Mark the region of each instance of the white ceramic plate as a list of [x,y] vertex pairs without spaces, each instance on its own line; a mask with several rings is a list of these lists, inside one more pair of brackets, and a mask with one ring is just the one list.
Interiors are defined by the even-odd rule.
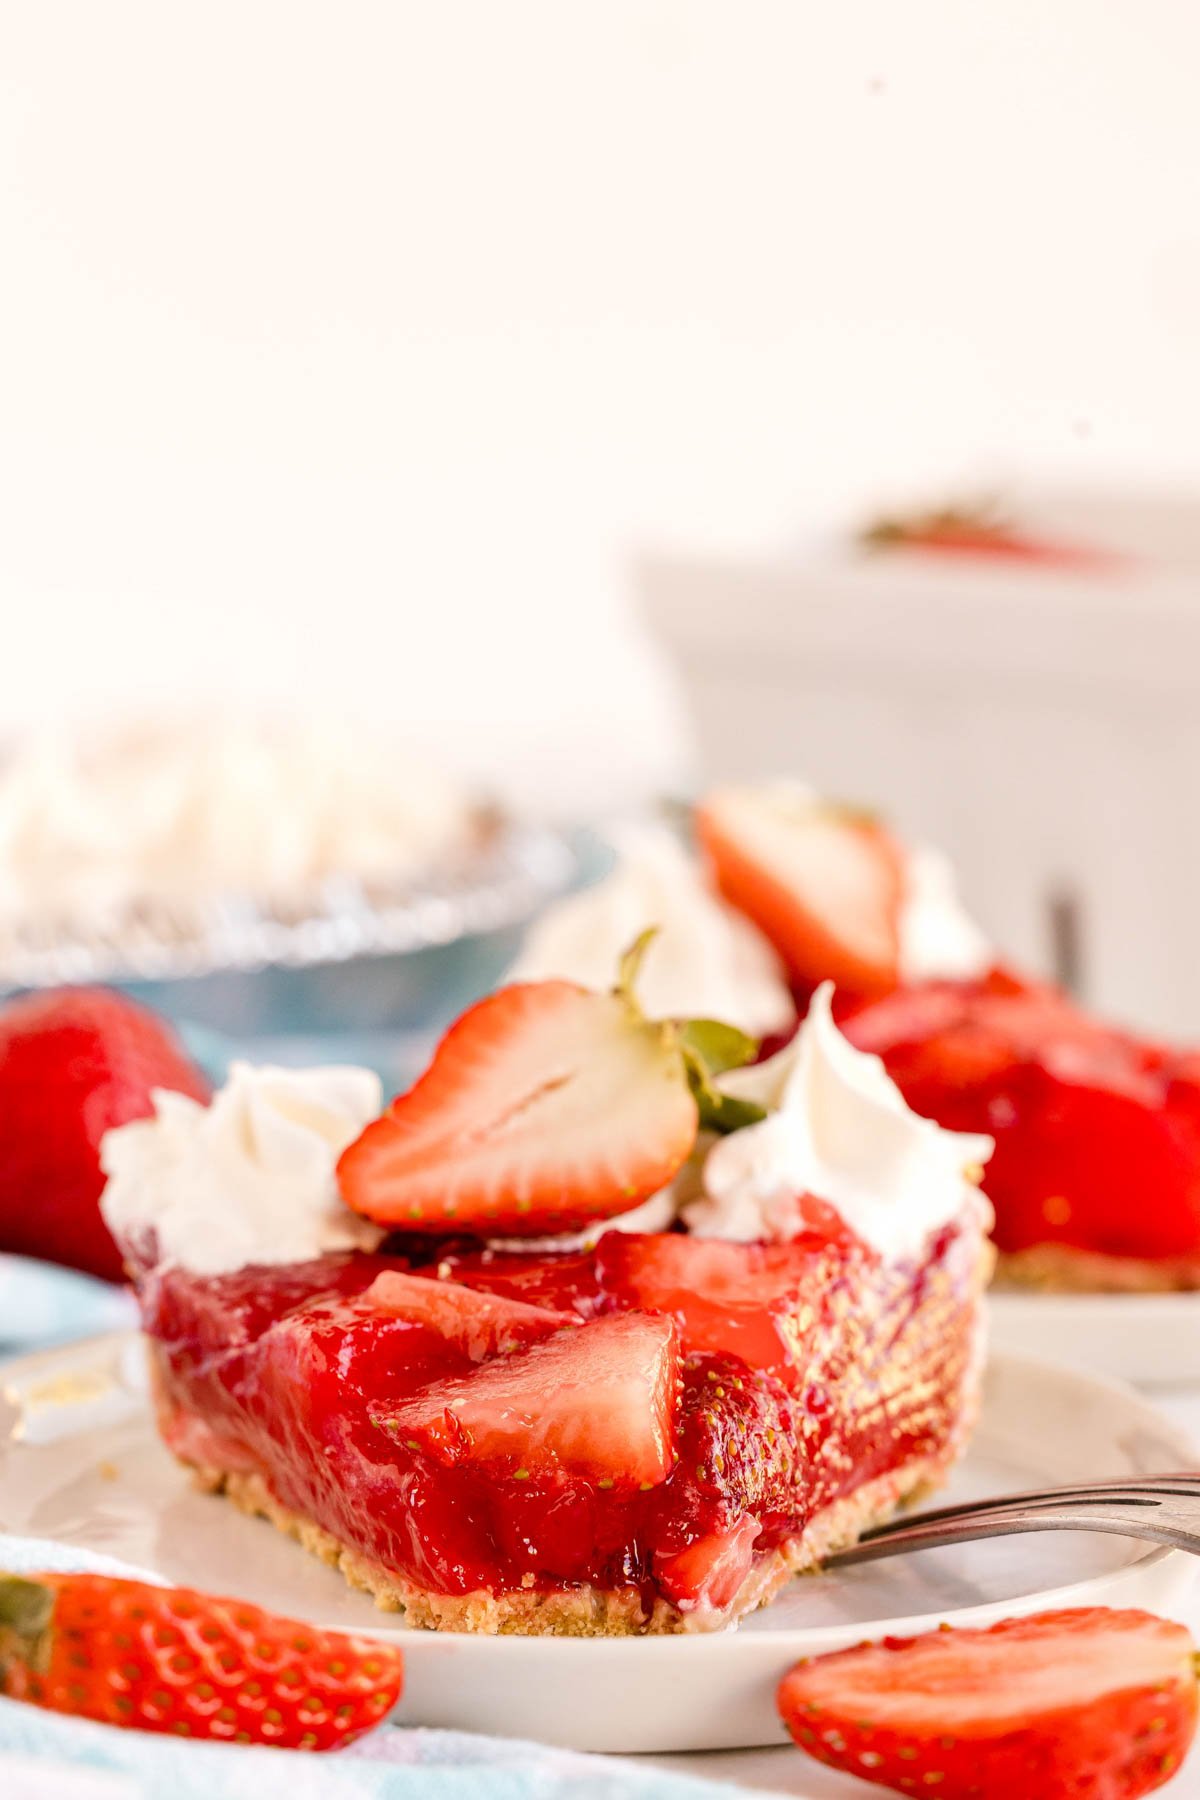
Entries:
[[[920,1631],[944,1619],[976,1623],[1049,1605],[1111,1603],[1170,1610],[1191,1581],[1188,1557],[1103,1535],[1050,1533],[941,1550],[798,1580],[772,1605],[730,1632],[708,1636],[594,1640],[499,1638],[403,1631],[329,1570],[264,1524],[195,1491],[158,1442],[146,1400],[140,1342],[133,1334],[116,1334],[0,1366],[0,1529],[105,1553],[169,1581],[240,1595],[309,1620],[404,1638],[408,1677],[399,1721],[472,1729],[606,1751],[674,1751],[775,1744],[784,1736],[772,1703],[777,1681],[794,1660],[884,1632]],[[1005,1357],[989,1368],[983,1414],[970,1455],[950,1486],[950,1497],[965,1498],[1102,1475],[1178,1468],[1196,1460],[1185,1436],[1129,1390],[1028,1360]]]
[[992,1349],[1034,1356],[1134,1382],[1162,1384],[1200,1382],[1200,1293],[1123,1295],[994,1292],[989,1295]]

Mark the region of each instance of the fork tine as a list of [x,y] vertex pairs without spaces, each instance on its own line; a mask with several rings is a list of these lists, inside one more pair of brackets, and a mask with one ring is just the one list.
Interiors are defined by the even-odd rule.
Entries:
[[[994,1496],[904,1515],[904,1523],[926,1522],[963,1517],[992,1510],[1056,1501],[1171,1495],[1200,1497],[1200,1475],[1137,1476],[1073,1484]],[[873,1529],[877,1532],[895,1528],[897,1521]]]

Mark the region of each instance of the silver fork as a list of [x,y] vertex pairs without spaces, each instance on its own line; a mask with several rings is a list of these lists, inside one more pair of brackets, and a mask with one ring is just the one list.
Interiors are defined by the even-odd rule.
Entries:
[[826,1566],[844,1566],[927,1548],[1032,1531],[1071,1530],[1104,1532],[1167,1545],[1200,1555],[1200,1473],[1183,1473],[1098,1481],[960,1504],[900,1518],[866,1532],[857,1544],[830,1559]]

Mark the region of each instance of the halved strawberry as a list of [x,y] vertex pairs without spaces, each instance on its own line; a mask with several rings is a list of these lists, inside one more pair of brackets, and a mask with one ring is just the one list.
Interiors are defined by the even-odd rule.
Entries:
[[878,822],[856,813],[817,802],[802,792],[769,785],[760,787],[722,787],[709,794],[695,812],[696,832],[710,859],[720,892],[770,938],[798,985],[830,979],[857,994],[872,996],[890,991],[898,981],[899,927],[903,885],[903,852]]
[[513,1480],[560,1472],[589,1479],[604,1487],[653,1485],[665,1479],[673,1463],[679,1364],[675,1329],[669,1319],[631,1313],[598,1320],[515,1355],[487,1362],[467,1376],[438,1383],[375,1420],[393,1439],[427,1452],[449,1466],[465,1461],[506,1464]]
[[784,1679],[777,1695],[782,1716],[799,1747],[823,1763],[905,1793],[935,1793],[943,1800],[1035,1800],[1133,1800],[1166,1782],[1192,1742],[1197,1718],[1197,1686],[1192,1639],[1185,1628],[1142,1612],[1092,1608],[1057,1611],[1004,1621],[988,1630],[939,1630],[909,1640],[887,1639],[797,1665]]
[[872,549],[898,549],[1052,565],[1073,569],[1095,571],[1119,568],[1126,558],[1109,549],[1037,535],[985,507],[950,507],[930,512],[878,519],[862,533],[862,543]]
[[[401,1649],[373,1638],[345,1635],[276,1616],[242,1600],[218,1598],[196,1591],[89,1573],[0,1573],[0,1695],[70,1716],[176,1737],[317,1751],[336,1750],[386,1719],[402,1689]],[[43,1793],[63,1791],[49,1770]],[[273,1783],[252,1781],[249,1791],[266,1792]]]
[[637,1308],[671,1315],[679,1324],[684,1352],[724,1352],[741,1357],[750,1366],[774,1371],[785,1383],[793,1384],[803,1367],[801,1334],[797,1324],[801,1289],[813,1290],[822,1252],[804,1244],[743,1244],[674,1233],[645,1235],[610,1232],[601,1239],[596,1252],[596,1269],[606,1289]]
[[454,1344],[475,1361],[499,1354],[506,1354],[546,1338],[561,1328],[579,1325],[578,1315],[538,1307],[435,1277],[418,1276],[392,1270],[380,1274],[363,1295],[363,1299],[385,1313],[423,1325]]
[[574,1229],[633,1208],[671,1180],[694,1146],[699,1117],[675,1027],[646,1021],[631,1000],[628,969],[618,991],[602,995],[561,980],[508,986],[472,1007],[445,1035],[426,1074],[344,1152],[338,1170],[342,1193],[350,1208],[376,1221],[413,1231],[537,1235]]

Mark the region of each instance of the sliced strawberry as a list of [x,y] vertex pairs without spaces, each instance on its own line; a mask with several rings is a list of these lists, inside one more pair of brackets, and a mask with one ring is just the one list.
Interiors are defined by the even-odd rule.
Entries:
[[749,1366],[771,1370],[791,1385],[802,1370],[804,1346],[798,1326],[802,1293],[814,1291],[823,1248],[805,1244],[743,1244],[677,1234],[636,1235],[611,1231],[602,1238],[596,1252],[596,1267],[606,1289],[637,1308],[671,1315],[679,1324],[684,1352],[724,1352],[741,1357]]
[[499,1354],[506,1354],[552,1335],[557,1329],[579,1325],[578,1315],[534,1306],[435,1277],[416,1276],[389,1269],[377,1277],[362,1298],[382,1312],[423,1325],[456,1345],[475,1361]]
[[668,1183],[693,1148],[699,1119],[674,1027],[646,1022],[625,992],[598,994],[562,980],[510,986],[474,1005],[445,1035],[426,1074],[344,1153],[338,1167],[342,1193],[351,1208],[376,1221],[413,1231],[532,1235],[571,1230],[630,1209]]
[[[248,1602],[91,1573],[39,1573],[27,1576],[0,1571],[0,1694],[59,1713],[176,1737],[317,1751],[337,1749],[385,1720],[403,1688],[401,1649],[376,1639],[320,1629],[271,1614]],[[62,1791],[50,1771],[44,1793]],[[252,1781],[249,1791],[265,1792],[273,1783]]]
[[668,1595],[682,1611],[698,1609],[722,1610],[733,1603],[752,1567],[754,1544],[761,1532],[761,1524],[744,1514],[728,1531],[706,1534],[682,1551],[656,1562],[656,1573]]
[[725,787],[712,792],[696,811],[696,832],[710,859],[720,891],[765,933],[785,962],[793,979],[802,985],[830,979],[864,997],[889,992],[898,980],[899,928],[903,883],[903,857],[900,848],[877,821],[766,785],[760,788]]
[[873,549],[897,549],[1044,564],[1089,571],[1118,569],[1126,559],[1112,550],[1036,535],[984,509],[948,507],[933,512],[878,520],[862,533],[862,543]]
[[1196,1727],[1198,1690],[1188,1630],[1142,1612],[1093,1608],[1051,1612],[1003,1622],[987,1630],[938,1630],[909,1640],[889,1639],[799,1664],[783,1679],[777,1699],[784,1720],[800,1748],[826,1764],[903,1793],[935,1793],[943,1800],[1079,1800],[1133,1800],[1165,1783],[1186,1754]]
[[486,1363],[468,1376],[436,1384],[375,1421],[396,1440],[424,1450],[448,1466],[468,1460],[507,1464],[514,1480],[558,1472],[587,1478],[603,1486],[651,1486],[665,1479],[672,1466],[679,1369],[675,1329],[669,1320],[632,1313],[598,1320],[518,1354]]

